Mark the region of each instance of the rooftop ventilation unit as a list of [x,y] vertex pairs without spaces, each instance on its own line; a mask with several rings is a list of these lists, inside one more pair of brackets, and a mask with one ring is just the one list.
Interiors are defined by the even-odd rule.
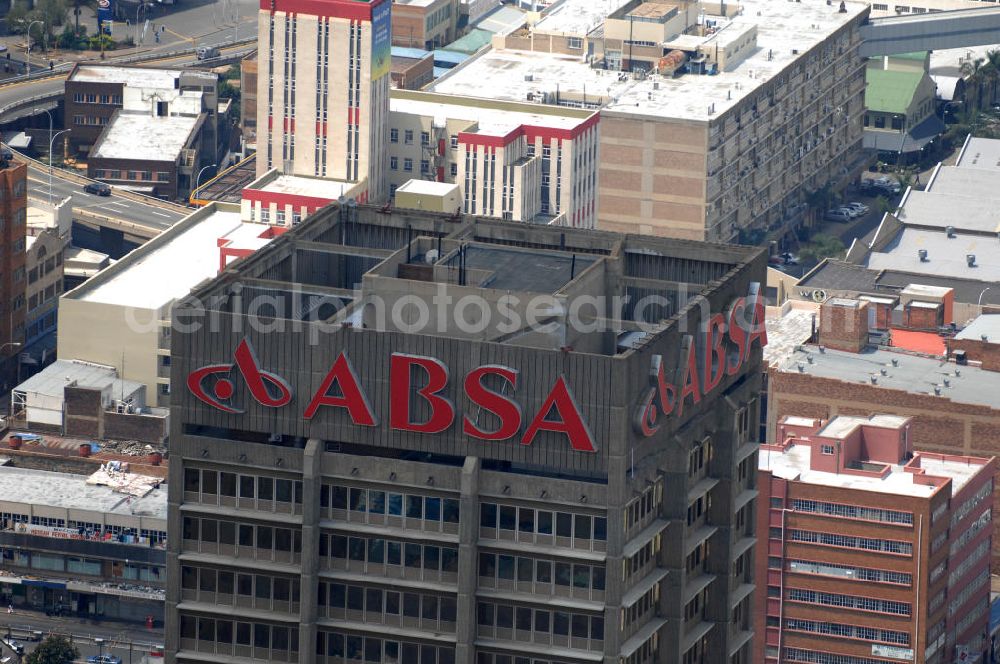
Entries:
[[919,249],[918,254],[920,262],[927,262],[928,260],[928,251],[925,249]]
[[967,266],[971,268],[976,266],[976,254],[967,254],[966,256]]
[[956,227],[950,225],[946,226],[946,234],[948,238],[954,238],[955,236],[955,228]]
[[870,383],[874,385],[878,383],[878,376],[876,375],[871,375],[870,378]]

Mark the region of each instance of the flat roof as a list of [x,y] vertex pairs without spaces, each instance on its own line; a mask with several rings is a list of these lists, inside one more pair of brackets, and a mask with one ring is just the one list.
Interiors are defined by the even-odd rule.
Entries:
[[627,4],[632,0],[567,0],[551,8],[534,27],[535,32],[584,36],[603,24],[605,17]]
[[[510,109],[510,104],[503,105],[447,95],[394,91],[390,98],[390,111],[427,117],[474,122],[478,124],[478,129],[470,130],[476,133],[492,136],[504,136],[523,125],[571,130],[587,122],[593,111],[589,112],[566,108],[564,113],[560,113],[558,108],[547,107],[535,112],[530,105],[524,104],[525,110]],[[542,113],[542,110],[557,112]]]
[[469,244],[465,251],[465,265],[467,269],[478,270],[491,273],[480,286],[485,288],[524,292],[555,292],[571,281],[571,274],[579,275],[598,259],[594,257],[583,255],[569,256],[482,244]]
[[415,179],[411,179],[396,189],[397,193],[401,192],[439,196],[446,195],[458,188],[458,184]]
[[[158,309],[187,294],[200,282],[218,274],[220,255],[218,240],[241,226],[240,213],[215,210],[205,218],[187,225],[182,221],[145,245],[127,255],[107,270],[109,277],[103,280],[100,275],[63,296],[84,301],[152,309]],[[262,224],[246,224],[263,228],[267,227]]]
[[935,190],[930,191],[910,190],[905,201],[903,221],[907,226],[923,226],[942,229],[949,226],[970,231],[996,233],[1000,230],[1000,217],[997,213],[998,200],[985,193],[975,196],[953,194]]
[[141,160],[150,161],[175,161],[199,122],[199,116],[172,116],[158,117],[143,113],[133,113],[118,111],[105,128],[97,142],[90,151],[90,158]]
[[353,183],[337,180],[305,177],[292,175],[281,174],[260,187],[248,187],[264,191],[292,195],[305,196],[326,199],[333,201],[350,191],[358,183]]
[[820,304],[811,302],[790,301],[786,307],[766,307],[765,326],[768,342],[763,351],[763,361],[772,366],[776,366],[793,351],[795,347],[808,342],[812,335],[814,324],[818,324]]
[[[891,472],[881,477],[828,472],[815,470],[810,468],[812,448],[809,444],[792,444],[783,451],[762,448],[759,454],[759,469],[770,470],[775,477],[816,485],[926,498],[934,494],[939,488],[933,485],[913,483],[915,473],[905,470],[901,464],[888,464]],[[971,478],[983,469],[983,463],[970,463],[921,455],[917,452],[920,457],[920,465],[930,476],[952,478],[951,495],[957,494]]]
[[882,428],[897,429],[906,424],[908,418],[894,415],[882,414],[877,414],[870,417],[848,416],[838,416],[833,418],[815,434],[819,436],[837,438],[844,438],[854,430],[862,426],[872,426]]
[[[836,30],[846,25],[868,9],[866,4],[846,2],[846,13],[838,13],[839,3],[805,2],[769,2],[765,0],[748,0],[741,4],[743,14],[732,20],[720,17],[706,17],[718,21],[722,28],[709,39],[726,40],[729,31],[742,31],[751,24],[757,27],[757,47],[732,70],[713,75],[684,74],[676,79],[652,74],[641,80],[626,75],[619,80],[619,72],[594,69],[579,56],[507,50],[490,50],[430,85],[433,91],[466,96],[523,101],[529,92],[547,93],[554,98],[557,91],[579,95],[585,92],[606,100],[604,113],[707,121],[729,109],[788,67]],[[588,0],[584,3],[567,3],[534,26],[536,31],[582,33],[596,16],[603,17],[609,8]],[[585,19],[557,21],[553,18],[580,6],[587,6]]]
[[[994,197],[993,188],[996,184],[997,173],[990,169],[962,168],[955,166],[942,165],[925,191],[936,193],[978,197]],[[959,224],[953,224],[959,227]]]
[[19,392],[49,397],[62,400],[64,396],[64,388],[68,385],[85,388],[100,389],[110,388],[114,394],[122,394],[127,397],[133,395],[145,385],[141,382],[119,379],[116,368],[77,360],[58,359],[40,372],[32,376],[13,389]]
[[986,340],[992,343],[1000,343],[1000,314],[982,314],[975,319],[955,336],[955,340],[970,340],[981,341],[984,334],[987,338]]
[[956,165],[964,169],[985,169],[995,171],[1000,171],[1000,140],[972,137],[964,148]]
[[477,20],[475,23],[475,28],[487,31],[492,34],[497,33],[506,33],[522,26],[526,20],[526,13],[522,10],[515,6],[509,5],[501,5],[493,11]]
[[[880,252],[870,252],[865,265],[874,270],[896,270],[940,276],[1000,282],[1000,243],[996,237],[957,233],[950,238],[943,229],[933,230],[905,226]],[[975,255],[975,267],[968,267],[967,255]],[[919,253],[922,249],[927,251],[927,261],[921,260]]]
[[[803,374],[853,383],[870,385],[871,376],[877,376],[877,387],[903,391],[914,394],[935,396],[935,386],[941,390],[940,398],[956,402],[984,406],[1000,410],[1000,372],[986,371],[978,367],[968,366],[959,367],[940,358],[921,356],[870,348],[860,353],[851,353],[828,348],[821,353],[817,346],[805,345],[792,350],[784,359],[771,363],[783,372],[798,373],[798,364],[803,365]],[[949,384],[944,386],[945,378]]]
[[86,476],[5,466],[0,469],[0,493],[7,501],[33,505],[98,512],[118,515],[167,519],[167,491],[163,488],[155,489],[144,496],[136,498],[115,491],[109,487],[87,484]]
[[187,69],[174,69],[116,66],[90,65],[79,65],[70,76],[69,80],[80,82],[95,83],[120,83],[127,86],[146,87],[173,88],[175,80],[182,76],[215,81],[218,76],[213,73]]

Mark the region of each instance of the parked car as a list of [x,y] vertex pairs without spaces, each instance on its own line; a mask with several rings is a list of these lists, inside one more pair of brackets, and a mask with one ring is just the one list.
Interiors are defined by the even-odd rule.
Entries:
[[92,182],[86,184],[82,189],[87,193],[102,196],[111,196],[111,186],[102,182]]
[[108,654],[103,655],[97,655],[88,657],[86,661],[89,664],[122,664],[122,658]]
[[869,206],[866,205],[860,202],[854,202],[846,203],[845,207],[851,208],[859,211],[861,215],[867,214],[870,210]]
[[850,222],[852,218],[849,212],[843,209],[839,208],[828,210],[825,215],[825,219],[836,222],[845,223]]
[[14,639],[4,638],[3,641],[12,651],[19,655],[23,655],[25,651],[24,646],[20,643]]

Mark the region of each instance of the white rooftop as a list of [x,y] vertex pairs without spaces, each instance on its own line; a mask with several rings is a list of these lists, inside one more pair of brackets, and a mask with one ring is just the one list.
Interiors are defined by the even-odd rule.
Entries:
[[215,80],[217,75],[206,72],[201,72],[190,70],[90,65],[81,65],[71,77],[71,81],[94,83],[119,83],[129,86],[172,88],[175,80],[184,75],[185,78],[194,77]]
[[986,340],[992,343],[1000,343],[1000,314],[984,314],[979,316],[975,319],[959,333],[955,337],[956,340],[970,340],[981,341],[983,336],[986,335]]
[[[94,278],[63,296],[86,301],[150,309],[159,309],[188,294],[193,287],[205,279],[214,277],[218,273],[220,256],[218,241],[242,225],[239,212],[215,211],[205,218],[186,226],[184,221],[129,254]],[[245,224],[263,230],[267,228],[264,224]]]
[[491,136],[503,136],[522,125],[571,130],[587,121],[587,117],[578,117],[579,111],[573,114],[531,112],[498,108],[489,102],[479,103],[472,99],[454,98],[453,102],[445,95],[427,95],[425,99],[414,99],[414,95],[404,95],[400,97],[394,95],[390,97],[390,111],[434,118],[447,118],[451,120],[464,120],[477,123],[479,127],[473,132]]
[[782,307],[767,307],[765,321],[768,342],[763,351],[763,360],[771,366],[778,366],[791,354],[795,347],[805,343],[812,337],[814,323],[818,325],[820,305],[816,303],[791,300]]
[[[558,90],[579,95],[585,92],[596,97],[610,97],[604,112],[707,121],[728,109],[782,71],[831,34],[867,10],[867,4],[846,2],[847,13],[838,13],[839,1],[828,5],[822,0],[787,2],[768,0],[748,0],[740,4],[744,12],[733,20],[710,16],[706,18],[718,21],[721,28],[711,39],[727,40],[727,30],[740,30],[740,25],[754,23],[757,27],[757,48],[734,69],[713,76],[688,74],[675,78],[652,75],[640,81],[628,76],[619,82],[619,72],[591,68],[581,56],[502,50],[487,51],[433,82],[428,89],[442,93],[502,100],[524,101],[529,93],[546,93],[554,96]],[[608,12],[599,2],[588,2],[603,14]]]
[[458,184],[412,179],[397,188],[397,192],[420,194],[436,196],[443,196],[448,194],[458,188]]
[[92,158],[141,160],[154,161],[175,161],[187,142],[198,122],[199,117],[189,116],[174,116],[158,117],[143,113],[128,113],[119,111],[115,114],[90,152]]
[[130,516],[166,519],[167,511],[167,491],[163,488],[155,489],[141,498],[131,498],[108,487],[87,484],[85,476],[5,466],[0,468],[0,494],[8,501],[29,505],[44,506]]
[[971,137],[962,152],[956,166],[965,169],[985,169],[995,171],[1000,171],[1000,140],[994,139]]
[[541,21],[535,24],[535,32],[584,36],[596,28],[603,25],[604,18],[629,2],[631,0],[566,0],[544,15]]
[[[1000,282],[1000,244],[996,237],[957,231],[954,237],[949,237],[944,229],[930,229],[906,226],[880,251],[874,251],[868,256],[866,266],[874,270],[892,270],[911,273],[963,279]],[[975,264],[970,268],[967,258],[970,254],[975,256]],[[927,250],[927,260],[920,259],[920,250]]]
[[332,201],[338,199],[341,195],[345,195],[355,187],[356,183],[342,181],[281,174],[264,185],[260,190],[291,195],[296,195],[327,199]]
[[[820,471],[810,469],[812,447],[808,444],[794,443],[783,451],[762,449],[759,455],[759,469],[770,470],[775,477],[811,484],[917,497],[929,497],[936,491],[936,487],[912,482],[915,474],[904,470],[902,464],[888,464],[891,470],[885,477],[878,477]],[[927,475],[952,479],[952,494],[957,493],[977,473],[983,468],[983,464],[966,462],[955,459],[939,459],[932,455],[926,456],[916,452],[920,459],[920,468],[924,469]],[[838,416],[832,419],[817,435],[833,438],[842,438],[861,425],[896,428],[905,423],[907,418],[888,415],[876,415],[870,418]],[[805,418],[788,419],[787,424],[811,426],[813,421]]]
[[15,390],[22,393],[62,399],[64,395],[64,388],[69,385],[85,388],[101,389],[110,388],[111,394],[131,396],[144,387],[144,383],[120,379],[115,368],[83,361],[59,359],[18,385]]

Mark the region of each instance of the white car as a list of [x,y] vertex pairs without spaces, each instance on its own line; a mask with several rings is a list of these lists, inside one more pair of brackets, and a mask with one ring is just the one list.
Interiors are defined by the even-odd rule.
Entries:
[[837,209],[841,210],[847,213],[850,217],[852,219],[859,217],[862,213],[854,208],[847,205],[840,205]]
[[840,208],[828,210],[825,215],[825,218],[830,221],[845,223],[851,221],[852,217],[846,210]]
[[870,211],[870,207],[860,202],[850,202],[843,207],[847,207],[859,211],[860,215],[866,214]]

